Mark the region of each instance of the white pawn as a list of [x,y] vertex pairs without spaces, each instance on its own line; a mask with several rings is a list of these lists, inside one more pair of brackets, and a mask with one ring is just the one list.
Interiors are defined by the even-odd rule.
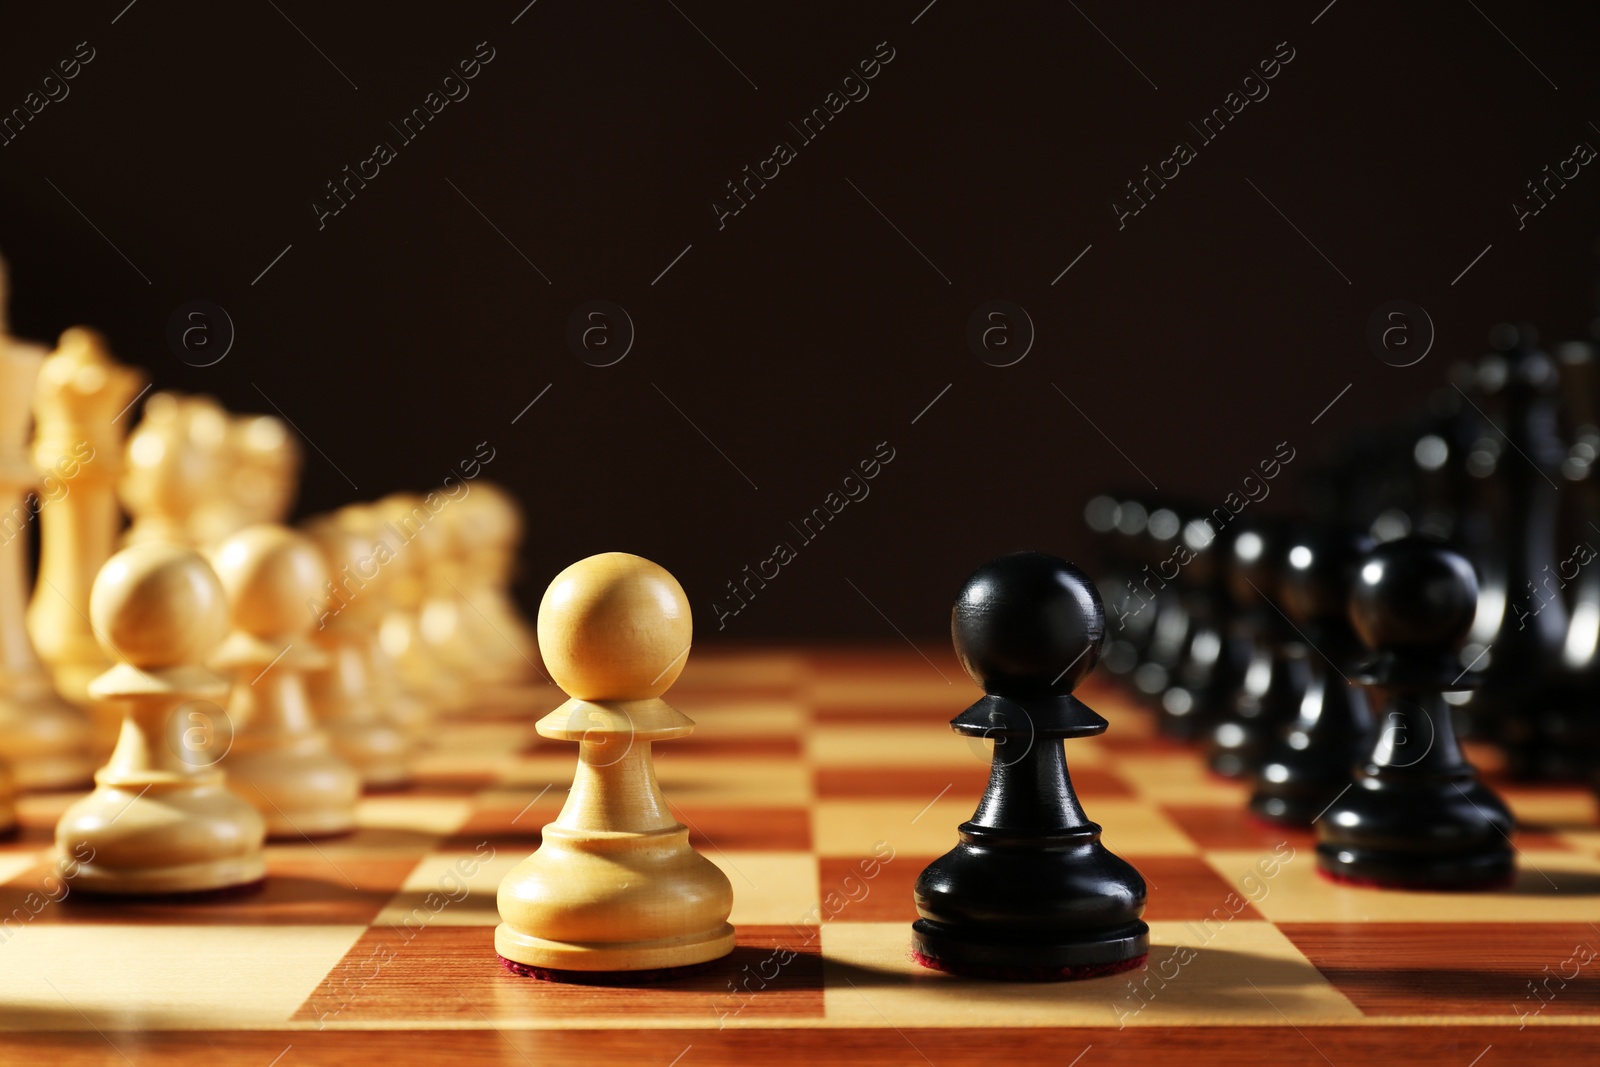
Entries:
[[164,894],[212,890],[251,884],[265,878],[264,822],[254,808],[227,789],[224,772],[215,764],[226,745],[226,717],[216,703],[228,696],[228,680],[203,665],[226,633],[227,599],[217,576],[199,554],[177,546],[155,543],[132,546],[111,557],[96,576],[90,598],[90,618],[106,654],[117,662],[88,685],[91,697],[117,700],[126,711],[119,740],[108,764],[95,774],[96,790],[67,809],[55,829],[59,853],[83,860],[73,887],[112,894]]
[[330,836],[354,830],[362,780],[354,768],[333,752],[326,732],[316,723],[302,673],[326,668],[329,659],[309,638],[316,620],[306,606],[321,595],[328,576],[321,554],[309,539],[283,526],[255,524],[230,535],[216,548],[212,561],[230,602],[233,630],[212,659],[212,664],[236,678],[229,710],[236,729],[233,745],[224,762],[233,789],[255,806],[265,820],[270,839]]
[[521,617],[509,592],[522,530],[522,517],[513,498],[500,487],[480,478],[463,499],[442,514],[460,551],[458,592],[465,608],[460,619],[483,664],[479,676],[489,700],[504,699],[520,704],[524,701],[528,684],[541,677],[537,662],[539,653],[532,627]]
[[418,738],[428,726],[433,710],[403,685],[398,665],[383,643],[383,623],[394,611],[393,584],[403,566],[378,533],[377,509],[371,505],[356,504],[344,506],[318,522],[329,521],[357,536],[361,554],[354,564],[354,584],[343,566],[329,576],[335,587],[325,610],[336,611],[344,601],[344,590],[352,586],[364,597],[362,634],[373,698],[382,713],[411,738]]
[[691,638],[691,614],[682,588],[669,572],[646,559],[623,553],[606,553],[574,563],[555,578],[542,599],[537,626],[538,640],[552,678],[572,698],[536,723],[541,736],[579,743],[579,763],[572,788],[557,820],[543,828],[541,847],[505,876],[496,894],[501,923],[494,938],[499,956],[539,973],[545,971],[630,972],[674,968],[719,959],[733,950],[732,887],[724,873],[689,846],[688,829],[674,818],[655,778],[651,743],[687,736],[695,724],[661,698],[683,669]]
[[393,576],[388,585],[389,609],[380,624],[380,637],[385,651],[395,664],[403,686],[433,712],[458,711],[467,701],[467,683],[437,652],[424,633],[423,615],[432,582],[440,531],[431,528],[435,520],[424,499],[413,494],[393,494],[375,504],[379,527],[377,533],[389,556],[388,567]]
[[118,492],[132,522],[121,538],[124,545],[158,541],[195,547],[194,518],[204,501],[225,491],[219,463],[226,441],[226,413],[213,398],[162,392],[149,396],[140,422],[127,439],[126,464]]
[[326,518],[307,524],[306,532],[322,552],[326,575],[337,576],[337,584],[325,577],[316,600],[322,607],[312,635],[326,656],[328,666],[309,675],[311,701],[339,754],[356,768],[364,785],[373,788],[397,787],[409,782],[412,740],[380,702],[372,683],[369,645],[377,626],[381,601],[364,588],[362,573],[374,573],[379,564],[372,558],[370,545],[335,519]]

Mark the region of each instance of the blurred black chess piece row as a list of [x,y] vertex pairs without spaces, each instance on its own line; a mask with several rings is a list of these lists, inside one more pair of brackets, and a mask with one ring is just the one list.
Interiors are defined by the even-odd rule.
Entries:
[[1251,783],[1251,812],[1264,820],[1319,830],[1319,862],[1330,875],[1378,884],[1476,886],[1511,876],[1511,816],[1464,757],[1457,736],[1494,750],[1504,775],[1519,781],[1583,782],[1600,791],[1600,348],[1585,340],[1542,349],[1532,327],[1501,325],[1492,330],[1485,355],[1456,365],[1416,418],[1400,426],[1359,427],[1339,437],[1299,480],[1300,499],[1287,515],[1261,504],[1213,506],[1143,494],[1099,495],[1084,510],[1102,557],[1100,589],[1107,608],[1105,667],[1124,678],[1153,710],[1164,735],[1203,746],[1212,771]]
[[[1304,767],[1299,753],[1330,735],[1358,732],[1359,709],[1326,706],[1350,701],[1328,679],[1347,680],[1359,651],[1342,608],[1350,560],[1375,544],[1413,535],[1436,541],[1468,559],[1480,589],[1457,669],[1477,678],[1477,688],[1448,696],[1461,735],[1499,748],[1508,776],[1520,780],[1593,781],[1600,761],[1600,350],[1591,342],[1568,342],[1547,353],[1530,327],[1501,325],[1492,330],[1487,354],[1455,366],[1419,416],[1402,426],[1360,427],[1341,436],[1300,480],[1300,503],[1292,519],[1134,494],[1095,497],[1085,515],[1099,542],[1108,622],[1106,664],[1153,704],[1165,733],[1179,740],[1206,740],[1213,769],[1230,777],[1261,775],[1266,764],[1282,805]],[[1284,742],[1297,747],[1284,763]]]

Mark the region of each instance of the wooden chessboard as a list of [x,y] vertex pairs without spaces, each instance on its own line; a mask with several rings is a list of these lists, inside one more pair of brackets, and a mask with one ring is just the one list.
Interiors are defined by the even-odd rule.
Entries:
[[486,712],[440,722],[415,787],[365,799],[354,837],[269,846],[270,882],[254,895],[196,903],[105,905],[62,890],[49,865],[50,828],[70,796],[25,797],[23,834],[0,849],[0,1045],[0,1063],[241,1063],[258,1067],[422,1061],[453,1064],[875,1062],[1145,1063],[1165,1054],[1182,1063],[1575,1063],[1600,1049],[1600,835],[1593,798],[1573,788],[1504,788],[1522,823],[1515,887],[1492,894],[1410,894],[1334,886],[1316,876],[1310,835],[1267,828],[1245,817],[1243,787],[1208,777],[1197,754],[1152,737],[1149,715],[1104,683],[1082,694],[1113,723],[1107,736],[1068,744],[1075,783],[1109,845],[1147,876],[1153,947],[1147,970],[1071,984],[997,984],[925,971],[908,958],[912,882],[925,863],[951,845],[986,781],[987,756],[945,726],[975,693],[949,656],[900,649],[698,652],[668,698],[700,724],[692,738],[656,745],[661,784],[696,845],[733,880],[739,948],[707,975],[636,988],[560,986],[517,977],[501,969],[493,948],[496,885],[559,810],[576,760],[572,746],[536,738],[530,723],[561,700],[552,686],[536,688],[518,713]]

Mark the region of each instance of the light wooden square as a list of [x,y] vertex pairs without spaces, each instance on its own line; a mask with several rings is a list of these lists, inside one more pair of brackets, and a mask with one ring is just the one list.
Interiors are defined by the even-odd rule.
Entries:
[[47,860],[52,851],[48,849],[36,851],[10,854],[0,854],[0,885],[8,882],[22,873]]
[[360,801],[357,810],[358,823],[363,829],[403,830],[428,834],[446,835],[457,831],[471,814],[472,802],[468,799],[392,796],[369,796]]
[[723,698],[697,700],[691,705],[678,708],[696,722],[695,738],[789,738],[803,735],[808,721],[804,706],[794,701],[774,700],[742,700]]
[[390,926],[413,929],[435,926],[495,926],[500,921],[496,905],[498,886],[505,875],[531,851],[498,847],[493,852],[464,850],[436,852],[426,857],[409,874],[398,893],[388,902],[373,922],[374,927]]
[[[1218,874],[1245,893],[1263,915],[1277,923],[1590,922],[1600,913],[1600,857],[1560,851],[1524,851],[1517,856],[1519,872],[1511,889],[1489,892],[1424,892],[1349,886],[1334,883],[1318,875],[1313,850],[1304,846],[1270,878],[1263,878],[1256,864],[1271,851],[1227,851],[1207,853],[1204,859]],[[1250,888],[1245,885],[1245,873],[1254,873]]]
[[813,791],[810,770],[800,762],[790,759],[736,759],[694,756],[657,760],[658,783],[671,802],[686,807],[803,807],[811,802]]
[[789,852],[722,851],[707,849],[701,853],[727,874],[733,889],[734,902],[729,921],[735,924],[786,926],[817,922],[812,910],[818,905],[818,861],[814,855]]
[[70,925],[37,923],[22,929],[4,946],[5,966],[0,969],[0,1024],[8,1028],[79,1030],[246,1029],[284,1024],[365,931],[365,925],[297,926]]
[[1192,753],[1161,754],[1147,755],[1124,754],[1116,763],[1119,776],[1131,786],[1140,798],[1158,804],[1204,807],[1245,807],[1250,795],[1250,787],[1245,783],[1226,780],[1209,772],[1204,763]]
[[805,739],[807,759],[814,765],[837,767],[917,767],[960,766],[972,763],[989,764],[988,747],[982,739],[968,739],[948,731],[917,726],[874,724],[867,725],[828,724],[817,728]]

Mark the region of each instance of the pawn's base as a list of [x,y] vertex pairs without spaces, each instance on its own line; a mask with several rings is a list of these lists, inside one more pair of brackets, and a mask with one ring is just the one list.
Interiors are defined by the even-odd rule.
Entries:
[[556,983],[599,986],[627,986],[662,983],[701,975],[712,969],[715,960],[681,966],[639,970],[595,971],[569,970],[528,965],[500,956],[501,965],[512,974],[541,981]]
[[1129,959],[1114,963],[1081,967],[1038,968],[1030,969],[1015,967],[1010,968],[960,964],[927,956],[913,950],[912,959],[923,967],[957,975],[1004,981],[1054,982],[1082,980],[1107,976],[1138,968],[1147,961],[1147,953]]
[[106,868],[89,863],[82,864],[71,880],[73,890],[104,897],[136,897],[146,899],[173,897],[192,899],[197,895],[211,893],[250,892],[264,884],[267,872],[264,857],[258,856],[221,860],[182,866],[137,870]]
[[340,814],[303,819],[298,814],[289,819],[266,819],[267,832],[266,837],[268,842],[318,841],[343,837],[353,834],[358,828],[354,817]]
[[680,937],[631,942],[590,943],[562,942],[541,938],[502,922],[495,933],[496,950],[503,959],[534,971],[607,973],[662,971],[711,962],[731,953],[735,945],[735,929],[725,922],[710,930]]
[[1421,891],[1487,891],[1506,887],[1513,881],[1515,873],[1514,855],[1509,848],[1453,855],[1393,854],[1319,844],[1316,849],[1319,874],[1332,881],[1345,885]]
[[1340,785],[1327,790],[1326,796],[1320,794],[1311,796],[1265,792],[1259,789],[1252,796],[1249,802],[1249,812],[1258,820],[1278,827],[1309,828],[1338,795]]
[[357,771],[363,788],[369,790],[385,790],[403,788],[411,783],[412,777],[409,762],[412,741],[394,724],[382,719],[331,723],[326,728],[338,756]]
[[[319,733],[309,732],[299,735],[252,733],[250,725],[239,735],[224,764],[229,790],[253,805],[265,822],[267,838],[275,841],[327,837],[352,832],[356,826],[356,811],[361,793],[361,781],[354,768],[335,756]],[[261,724],[263,732],[271,724]]]
[[924,966],[953,973],[1002,979],[1055,981],[1094,977],[1137,967],[1149,952],[1149,928],[1141,921],[1085,934],[1072,940],[1052,943],[1044,936],[1026,939],[997,936],[993,929],[975,929],[965,933],[943,923],[920,919],[913,923],[912,956]]
[[1262,758],[1258,751],[1235,748],[1223,748],[1214,746],[1207,757],[1207,765],[1211,772],[1225,779],[1236,780],[1250,777],[1256,773],[1260,766]]
[[1196,742],[1209,735],[1215,727],[1216,716],[1203,710],[1204,694],[1181,686],[1175,686],[1164,693],[1156,709],[1157,726],[1161,736],[1171,741],[1186,744]]

